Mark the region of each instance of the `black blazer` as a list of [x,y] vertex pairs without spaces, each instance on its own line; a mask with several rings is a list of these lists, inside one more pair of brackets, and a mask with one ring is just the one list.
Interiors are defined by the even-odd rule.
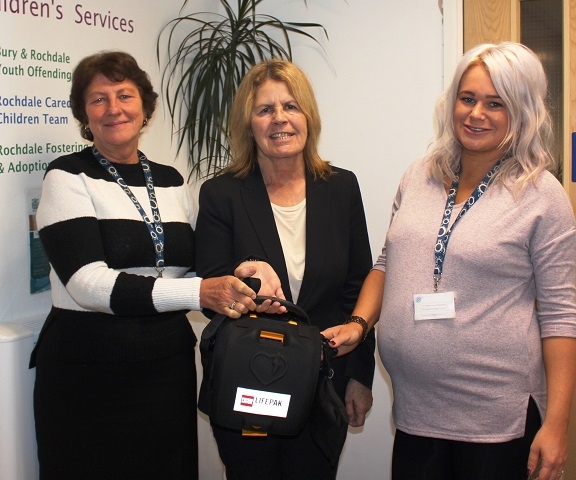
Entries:
[[[308,173],[306,180],[306,266],[297,305],[308,313],[311,323],[322,329],[341,323],[352,312],[364,279],[372,266],[372,261],[363,204],[357,179],[353,173],[333,166],[334,173],[326,180],[316,180]],[[196,228],[196,263],[198,276],[205,278],[229,274],[238,260],[253,256],[264,259],[271,264],[281,279],[282,287],[287,300],[292,301],[285,261],[269,198],[260,171],[257,167],[247,178],[240,179],[228,174],[219,175],[205,182],[200,189],[199,212]],[[354,378],[371,389],[373,379],[375,340],[373,330],[367,340],[351,353],[333,360],[332,365],[335,371],[335,386],[342,396],[349,378]]]

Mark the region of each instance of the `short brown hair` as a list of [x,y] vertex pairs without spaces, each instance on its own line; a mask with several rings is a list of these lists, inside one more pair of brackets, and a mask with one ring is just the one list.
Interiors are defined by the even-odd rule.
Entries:
[[135,59],[130,54],[120,51],[104,51],[83,58],[75,68],[72,77],[72,84],[70,97],[72,113],[81,125],[81,136],[86,139],[92,141],[93,137],[92,133],[85,128],[88,122],[85,107],[85,96],[87,88],[97,74],[102,74],[111,81],[120,82],[126,80],[134,82],[138,89],[142,99],[145,118],[150,119],[155,109],[158,95],[154,91],[148,74],[139,67]]

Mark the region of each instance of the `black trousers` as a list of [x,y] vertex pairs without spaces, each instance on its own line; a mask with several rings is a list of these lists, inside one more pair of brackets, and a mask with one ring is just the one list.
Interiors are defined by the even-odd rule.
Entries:
[[502,443],[473,443],[447,440],[416,436],[397,430],[395,437],[392,464],[392,480],[527,480],[527,462],[531,444],[541,425],[541,420],[535,401],[530,397],[527,411],[525,435],[521,438]]
[[220,456],[226,468],[226,480],[335,480],[338,466],[332,466],[328,460],[315,444],[310,434],[308,422],[302,432],[296,436],[286,436],[272,435],[265,437],[243,437],[239,431],[231,430],[212,425],[213,433],[218,446]]

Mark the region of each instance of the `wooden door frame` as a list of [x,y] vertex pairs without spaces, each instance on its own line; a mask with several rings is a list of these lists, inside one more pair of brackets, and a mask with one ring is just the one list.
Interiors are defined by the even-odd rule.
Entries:
[[463,38],[463,0],[438,0],[442,1],[443,23],[443,55],[444,59],[443,72],[444,77],[443,81],[444,89],[448,88],[450,82],[457,64],[462,55],[464,42]]

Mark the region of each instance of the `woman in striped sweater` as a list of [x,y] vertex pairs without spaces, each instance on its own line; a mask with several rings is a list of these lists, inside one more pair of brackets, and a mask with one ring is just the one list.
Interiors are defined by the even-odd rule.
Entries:
[[[30,364],[36,367],[34,401],[41,480],[197,479],[196,378],[194,351],[196,339],[185,314],[190,310],[209,308],[234,318],[255,308],[255,292],[233,275],[203,280],[188,274],[194,270],[195,248],[193,226],[196,220],[185,181],[174,168],[149,161],[138,149],[139,135],[154,111],[157,96],[146,73],[140,69],[134,58],[124,52],[104,52],[84,58],[74,70],[71,95],[72,112],[81,125],[82,136],[94,145],[52,161],[46,171],[41,202],[37,214],[40,236],[51,265],[52,306]],[[280,283],[272,269],[263,262],[245,262],[234,271],[238,277],[257,275],[263,279],[263,295],[281,295]],[[279,307],[268,301],[257,309],[273,311]]]

